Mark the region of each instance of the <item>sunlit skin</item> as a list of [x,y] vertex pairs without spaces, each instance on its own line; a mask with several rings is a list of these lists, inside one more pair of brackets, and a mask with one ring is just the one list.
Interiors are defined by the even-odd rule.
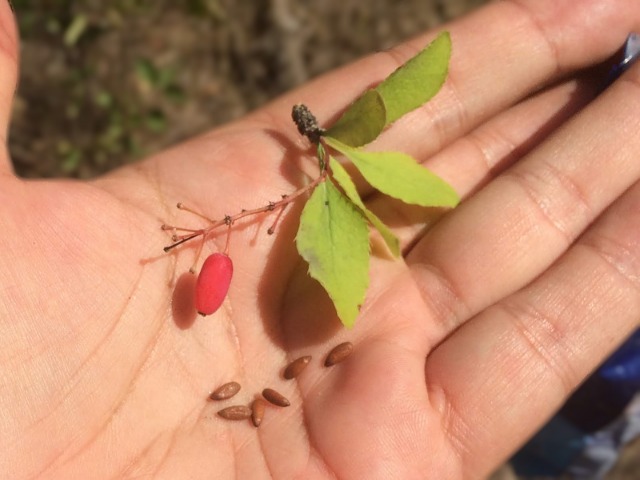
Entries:
[[[236,223],[228,245],[235,271],[228,298],[214,315],[201,319],[192,305],[195,276],[188,273],[198,242],[163,253],[171,235],[159,227],[164,223],[202,228],[204,221],[174,207],[179,200],[213,218],[264,205],[298,189],[318,174],[311,147],[290,121],[291,106],[303,101],[326,126],[356,97],[422,48],[438,32],[432,31],[390,51],[379,53],[322,77],[234,123],[90,182],[24,181],[13,176],[9,152],[0,153],[1,247],[0,252],[0,469],[4,478],[317,479],[481,479],[505,460],[558,408],[580,381],[639,325],[640,295],[640,65],[636,65],[602,94],[594,96],[606,72],[588,68],[609,59],[640,24],[638,0],[563,0],[497,1],[447,26],[453,41],[450,75],[441,92],[428,105],[394,123],[370,148],[406,151],[451,183],[464,199],[451,213],[407,207],[362,189],[368,204],[401,238],[405,260],[392,261],[374,237],[370,288],[354,329],[342,329],[323,290],[308,277],[293,242],[303,198],[289,206],[271,236],[272,213]],[[17,40],[8,4],[0,1],[0,131],[6,132],[17,73]],[[217,409],[236,403],[247,405],[265,388],[274,388],[290,400],[289,408],[266,407],[261,426],[218,418]],[[354,352],[343,362],[326,369],[321,362],[332,347],[348,339]],[[219,404],[207,399],[213,388],[233,380],[243,387],[233,400]],[[280,373],[289,362],[306,354],[314,358],[295,380],[284,380]],[[203,256],[225,249],[225,230],[205,243]]]

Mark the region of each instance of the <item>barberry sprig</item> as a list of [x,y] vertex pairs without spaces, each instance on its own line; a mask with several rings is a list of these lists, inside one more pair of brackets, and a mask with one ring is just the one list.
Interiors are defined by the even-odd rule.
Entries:
[[451,49],[450,35],[445,31],[425,48],[374,88],[368,90],[352,104],[329,129],[322,128],[307,106],[299,103],[292,108],[292,117],[300,134],[316,145],[319,175],[307,185],[266,205],[215,220],[179,203],[177,208],[193,213],[209,223],[206,227],[195,229],[166,225],[161,228],[173,232],[171,245],[164,248],[166,252],[199,237],[202,242],[196,256],[196,264],[205,240],[219,227],[227,226],[227,240],[224,252],[212,254],[205,261],[196,285],[196,307],[201,314],[211,314],[219,308],[228,290],[233,269],[228,253],[231,230],[236,222],[246,217],[275,212],[277,217],[266,232],[272,235],[286,207],[300,197],[308,195],[300,220],[296,241],[297,250],[309,265],[309,274],[323,286],[334,303],[338,316],[347,327],[353,325],[365,296],[369,281],[369,225],[377,229],[395,257],[400,255],[399,242],[391,230],[366,207],[348,173],[331,154],[331,150],[349,159],[369,184],[380,192],[411,204],[435,207],[453,208],[459,201],[458,195],[450,185],[405,154],[397,152],[368,152],[359,148],[376,139],[382,130],[402,116],[425,103],[438,92],[446,79]]

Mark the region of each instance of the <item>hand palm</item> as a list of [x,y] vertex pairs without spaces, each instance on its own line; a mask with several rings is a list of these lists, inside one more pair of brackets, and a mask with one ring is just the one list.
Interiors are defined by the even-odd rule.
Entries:
[[[279,132],[294,132],[286,111],[297,99],[290,97],[239,123],[91,183],[25,182],[6,177],[0,195],[11,210],[3,222],[6,239],[2,261],[4,297],[2,332],[3,397],[5,442],[2,468],[14,478],[37,475],[62,478],[123,477],[153,474],[167,478],[322,478],[336,475],[341,478],[453,478],[488,471],[540,422],[612,344],[591,350],[574,347],[571,368],[551,347],[574,345],[561,334],[576,326],[581,309],[569,301],[575,315],[565,315],[566,326],[549,316],[543,288],[566,293],[580,288],[578,280],[555,286],[562,265],[515,300],[512,292],[527,285],[562,254],[561,242],[546,230],[548,260],[543,247],[500,237],[501,216],[478,218],[478,212],[495,211],[512,193],[505,181],[479,195],[422,239],[406,216],[395,214],[384,199],[371,199],[387,220],[404,219],[394,225],[406,246],[413,246],[405,264],[375,257],[367,301],[354,331],[340,331],[322,290],[308,278],[293,245],[299,203],[292,207],[272,238],[259,218],[233,228],[231,253],[236,268],[228,301],[216,316],[195,320],[188,299],[194,280],[186,273],[195,252],[186,246],[172,255],[161,252],[170,239],[159,228],[163,222],[197,226],[200,220],[172,208],[178,200],[214,217],[261,205],[302,185],[300,169],[310,170],[297,146]],[[528,119],[531,131],[560,122],[581,104],[565,101],[566,84],[518,109],[499,111],[547,77],[488,99],[497,123],[492,126],[481,107],[468,105],[468,117],[458,125],[445,110],[434,113],[448,129],[439,140],[449,142],[484,120],[489,131],[515,117]],[[272,386],[291,398],[292,407],[268,410],[263,425],[256,431],[248,422],[230,423],[214,415],[219,406],[205,400],[209,389],[233,378],[243,385],[237,402],[248,403],[263,387]],[[489,177],[485,168],[468,169],[476,157],[457,155],[456,188],[466,194]],[[392,136],[386,140],[425,159],[436,149],[408,122],[402,147]],[[327,370],[320,366],[324,353],[343,338],[353,341],[356,350],[347,362]],[[282,366],[300,354],[313,354],[314,361],[297,381],[286,382],[279,377]],[[497,244],[510,252],[536,248],[536,264],[494,253]],[[607,338],[618,339],[636,323],[622,314]],[[337,108],[363,89],[367,74],[336,99]],[[305,91],[327,110],[320,118],[336,113],[333,106],[324,106],[318,84]],[[590,58],[569,59],[573,44],[565,38],[566,62],[574,66],[594,61]],[[514,321],[519,316],[544,319],[538,330]],[[515,146],[525,150],[531,134],[521,126]],[[350,72],[325,79],[326,86],[342,84]],[[498,18],[511,7],[502,5],[483,15]],[[462,70],[456,83],[464,90],[471,74]],[[626,189],[622,183],[612,186],[610,203]],[[544,394],[531,406],[528,397],[543,385]],[[568,235],[573,240],[586,226],[578,221]],[[447,162],[435,160],[432,167],[447,174]],[[522,372],[532,367],[539,375],[534,383]],[[600,55],[618,45],[612,35]],[[595,198],[590,218],[603,209]],[[522,168],[540,168],[534,157]],[[475,317],[493,303],[502,307]],[[546,194],[553,199],[556,186],[550,184]],[[499,169],[514,160],[506,154]],[[217,250],[212,239],[204,251]],[[482,258],[498,273],[486,271]],[[579,342],[590,337],[581,329]],[[463,240],[476,234],[473,245]],[[538,63],[548,67],[544,53]]]
[[[187,195],[183,202],[196,206],[209,190],[237,192],[229,202],[250,198],[267,198],[279,190],[271,183],[261,184],[246,178],[246,172],[261,166],[277,170],[269,155],[258,156],[274,146],[267,138],[249,151],[231,150],[226,175],[200,185],[187,175],[182,182],[172,169],[177,165],[189,172],[203,164],[190,166],[181,148],[138,166],[133,174],[128,169],[90,185],[61,183],[31,184],[11,197],[16,204],[29,205],[29,215],[22,216],[21,230],[39,233],[22,257],[41,269],[21,268],[15,287],[23,302],[40,298],[42,315],[28,326],[29,352],[28,377],[39,379],[33,396],[47,401],[22,401],[24,417],[13,426],[28,433],[23,440],[43,439],[42,449],[34,452],[42,461],[33,472],[90,472],[113,441],[118,443],[117,456],[110,458],[111,474],[123,475],[123,467],[133,460],[133,469],[156,468],[170,478],[193,469],[246,476],[263,470],[283,479],[297,473],[309,479],[328,469],[341,476],[367,468],[389,468],[394,472],[405,463],[405,455],[420,456],[423,444],[444,441],[437,416],[428,405],[424,377],[425,339],[420,324],[410,319],[425,317],[424,306],[410,280],[391,294],[404,300],[396,322],[389,324],[373,304],[360,320],[364,328],[357,328],[357,353],[346,363],[329,371],[322,368],[321,358],[335,341],[336,322],[322,291],[299,275],[303,268],[292,242],[296,214],[282,224],[276,237],[268,237],[258,219],[234,230],[232,248],[236,271],[229,301],[216,316],[196,320],[194,308],[188,308],[192,276],[186,273],[194,252],[183,248],[175,256],[163,254],[161,246],[171,242],[159,227],[168,207],[156,185],[166,185]],[[266,386],[276,387],[292,399],[292,406],[285,411],[269,410],[259,432],[247,423],[231,424],[215,416],[219,406],[206,401],[207,390],[232,378],[244,385],[236,400],[247,403]],[[313,354],[314,362],[297,381],[285,383],[279,376],[281,368],[300,351]],[[379,268],[376,291],[407,272],[402,263]],[[185,147],[195,154],[208,151],[217,139],[202,138]],[[310,284],[307,293],[287,293],[297,270],[296,291],[305,283]],[[199,221],[185,215],[179,221],[198,225]],[[122,186],[117,177],[135,178]],[[34,292],[24,291],[21,285],[34,285]],[[20,319],[20,307],[8,314]],[[416,432],[416,421],[429,428]],[[220,165],[206,165],[212,171],[220,171]],[[400,444],[388,443],[396,435]],[[16,443],[16,455],[24,447]]]

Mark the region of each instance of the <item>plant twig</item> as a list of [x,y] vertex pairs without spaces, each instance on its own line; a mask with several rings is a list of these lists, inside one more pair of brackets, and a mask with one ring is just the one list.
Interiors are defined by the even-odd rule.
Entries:
[[314,181],[303,187],[287,195],[283,195],[281,200],[274,202],[270,202],[266,205],[253,209],[240,211],[234,215],[226,215],[223,219],[217,220],[213,220],[195,211],[181,203],[177,203],[177,208],[190,212],[212,223],[209,226],[201,229],[191,229],[166,225],[162,225],[162,230],[180,230],[188,233],[184,235],[174,235],[173,237],[176,241],[170,245],[164,247],[164,251],[168,252],[176,247],[196,238],[202,236],[203,240],[212,232],[219,227],[224,226],[230,227],[237,221],[243,218],[264,213],[273,211],[285,207],[299,197],[311,191],[326,179],[328,173],[326,169],[323,169],[318,177]]

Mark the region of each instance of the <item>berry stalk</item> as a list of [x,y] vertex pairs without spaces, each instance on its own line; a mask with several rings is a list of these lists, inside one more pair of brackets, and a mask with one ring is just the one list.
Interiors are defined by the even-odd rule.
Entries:
[[[178,209],[188,211],[210,222],[210,226],[200,229],[190,229],[163,224],[161,228],[164,230],[169,230],[189,232],[183,235],[174,235],[175,242],[163,248],[164,252],[168,252],[176,247],[201,236],[204,238],[216,229],[225,225],[229,227],[239,220],[246,217],[274,211],[277,209],[285,207],[299,197],[311,191],[326,179],[327,173],[326,168],[313,182],[287,195],[283,195],[281,200],[274,202],[270,202],[266,205],[253,209],[247,210],[243,210],[234,215],[227,215],[223,218],[219,220],[213,220],[193,210],[181,203],[176,204]],[[271,227],[268,232],[273,233],[273,229]]]

